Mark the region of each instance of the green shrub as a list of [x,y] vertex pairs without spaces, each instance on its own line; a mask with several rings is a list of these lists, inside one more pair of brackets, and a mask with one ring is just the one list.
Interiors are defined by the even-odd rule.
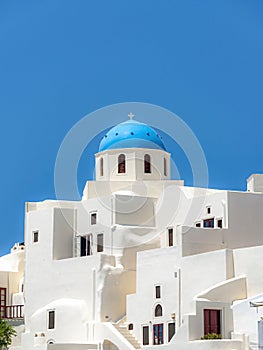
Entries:
[[16,336],[16,332],[12,326],[10,326],[6,320],[0,319],[0,350],[7,349],[9,345],[11,345],[12,340],[12,336]]
[[221,334],[213,333],[209,333],[200,338],[203,340],[207,340],[218,339],[222,339],[222,335]]

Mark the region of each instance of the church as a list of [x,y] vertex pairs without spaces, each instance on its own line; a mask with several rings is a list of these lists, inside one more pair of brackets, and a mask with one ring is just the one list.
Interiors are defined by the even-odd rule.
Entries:
[[95,156],[95,180],[86,182],[81,201],[46,200],[42,202],[26,203],[25,212],[25,234],[23,243],[16,243],[9,254],[0,257],[0,316],[16,327],[17,333],[10,350],[132,350],[136,349],[155,350],[211,350],[243,350],[256,349],[263,344],[263,261],[262,209],[263,205],[263,174],[252,174],[247,181],[247,192],[190,187],[185,186],[183,181],[170,179],[170,154],[158,132],[152,127],[131,118],[113,127],[103,136]]

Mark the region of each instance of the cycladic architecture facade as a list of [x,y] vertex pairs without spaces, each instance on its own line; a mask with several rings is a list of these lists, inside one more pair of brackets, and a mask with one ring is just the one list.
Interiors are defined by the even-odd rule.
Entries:
[[261,341],[263,306],[263,234],[262,226],[263,206],[263,175],[252,175],[248,180],[247,192],[227,191],[184,186],[183,180],[170,180],[170,155],[161,138],[153,128],[134,120],[128,120],[112,128],[103,138],[95,155],[96,179],[86,183],[81,201],[48,200],[36,203],[26,203],[24,244],[16,244],[9,254],[0,258],[1,316],[16,326],[18,337],[13,341],[12,350],[86,350],[181,349],[214,349],[243,350],[256,349]]

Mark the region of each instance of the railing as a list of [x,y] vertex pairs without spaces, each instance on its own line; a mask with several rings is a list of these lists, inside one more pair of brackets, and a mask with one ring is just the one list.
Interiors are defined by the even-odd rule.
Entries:
[[3,313],[2,318],[13,319],[23,318],[24,316],[24,305],[14,305],[10,306],[5,306],[3,311],[1,312]]

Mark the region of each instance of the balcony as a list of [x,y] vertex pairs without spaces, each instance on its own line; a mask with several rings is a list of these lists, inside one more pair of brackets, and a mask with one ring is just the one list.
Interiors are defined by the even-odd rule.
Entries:
[[10,306],[2,306],[1,309],[1,318],[6,319],[23,319],[24,317],[24,305],[14,305]]

